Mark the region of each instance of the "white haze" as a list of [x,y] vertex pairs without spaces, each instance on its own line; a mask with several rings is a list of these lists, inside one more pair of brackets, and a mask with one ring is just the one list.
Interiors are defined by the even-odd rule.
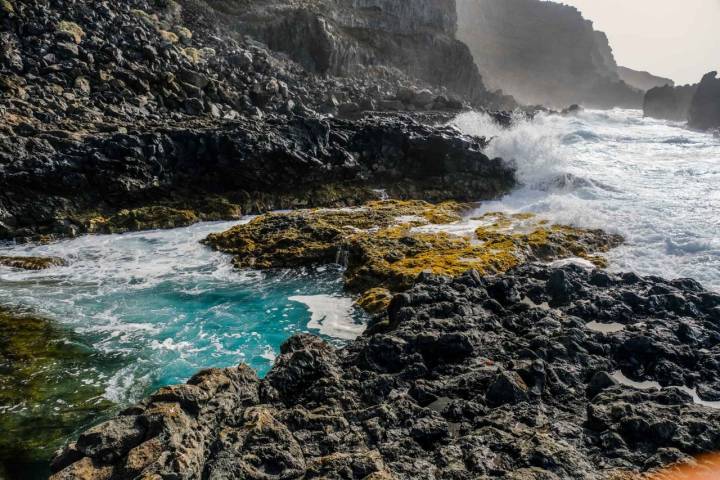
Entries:
[[607,33],[618,64],[638,70],[647,70],[654,74],[671,78],[678,84],[697,83],[703,74],[720,68],[720,29],[720,0],[563,0],[559,2],[577,7],[586,17],[594,22],[596,29]]

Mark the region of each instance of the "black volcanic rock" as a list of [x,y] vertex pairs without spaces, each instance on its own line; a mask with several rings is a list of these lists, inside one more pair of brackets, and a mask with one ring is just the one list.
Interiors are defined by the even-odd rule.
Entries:
[[690,108],[688,121],[690,127],[704,130],[720,128],[720,78],[717,78],[717,72],[710,72],[703,77],[692,100]]
[[[146,229],[185,224],[204,219],[235,218],[240,214],[306,206],[335,206],[354,205],[376,197],[375,189],[385,189],[396,198],[457,199],[467,201],[495,197],[509,190],[515,183],[513,170],[498,159],[490,159],[483,153],[484,139],[462,135],[452,127],[430,127],[404,116],[374,117],[354,121],[294,116],[282,118],[236,120],[195,126],[169,125],[160,128],[69,138],[20,130],[13,139],[0,137],[0,186],[4,194],[0,201],[0,238],[30,237],[42,234],[62,235],[107,230],[104,226],[93,227],[94,223],[117,223],[113,216],[106,222],[100,216],[113,215],[124,208],[139,208],[148,205],[164,205],[172,208],[122,215],[139,225],[147,221]],[[227,203],[208,201],[217,196]],[[166,222],[160,215],[172,215]]]
[[[89,430],[57,457],[53,480],[73,478],[108,479],[135,477],[280,479],[313,478],[380,479],[572,478],[595,479],[621,478],[720,449],[720,410],[697,404],[681,387],[696,388],[701,394],[718,388],[720,328],[715,310],[720,304],[720,295],[704,291],[695,282],[612,274],[569,266],[558,269],[528,264],[500,277],[482,278],[474,271],[454,280],[423,274],[413,289],[394,298],[386,318],[379,317],[373,330],[339,350],[306,333],[287,340],[271,372],[260,381],[247,366],[202,371],[185,385],[166,387],[113,420]],[[617,382],[619,370],[633,380],[653,380],[668,388],[640,390]],[[588,326],[589,322],[619,322],[625,329],[602,334]],[[459,339],[464,348],[453,351],[451,345]]]
[[[425,123],[441,124],[471,102],[491,101],[465,46],[451,38],[456,15],[446,4],[419,2],[402,6],[388,2],[359,9],[343,2],[325,13],[335,16],[332,26],[318,16],[320,3],[251,2],[252,9],[199,0],[103,2],[5,0],[0,32],[0,238],[27,238],[185,225],[200,220],[216,220],[274,208],[353,205],[375,197],[374,189],[385,188],[400,197],[483,199],[506,192],[513,183],[511,169],[483,155],[483,139],[466,137],[447,127],[427,127],[406,116],[373,112],[392,101],[398,110],[440,110],[441,120],[419,112],[413,117]],[[351,69],[352,58],[325,70],[291,60],[285,51],[276,51],[258,40],[275,41],[251,25],[273,26],[276,19],[302,33],[306,18],[339,33],[326,41],[366,40],[362,45],[363,73]],[[414,62],[393,64],[401,58],[386,56],[389,48],[402,40],[409,42],[396,48]],[[458,80],[466,89],[448,97],[448,89]],[[253,25],[251,11],[269,21]],[[423,51],[411,56],[409,50],[418,41]],[[396,99],[400,91],[412,93],[404,103]],[[362,23],[365,33],[350,26]]]
[[[453,95],[466,99],[479,106],[499,108],[512,108],[516,105],[511,98],[497,95],[488,91],[467,46],[455,38],[457,26],[457,16],[455,0],[318,0],[273,0],[261,2],[251,2],[243,7],[225,10],[219,17],[241,32],[249,34],[261,40],[274,50],[286,53],[309,71],[324,75],[347,76],[380,76],[398,70],[431,86],[443,86]],[[214,2],[207,2],[212,9]]]
[[621,107],[640,108],[642,101],[642,91],[627,84],[622,80],[606,35],[594,30],[592,22],[585,19],[577,9],[557,2],[530,0],[457,0],[459,24],[458,38],[468,45],[488,87],[501,89],[523,103],[531,105],[538,104],[559,108],[574,104],[603,108]]
[[653,88],[646,92],[643,109],[645,117],[678,121],[687,121],[689,114],[691,104],[698,87],[697,85],[676,86],[666,86]]

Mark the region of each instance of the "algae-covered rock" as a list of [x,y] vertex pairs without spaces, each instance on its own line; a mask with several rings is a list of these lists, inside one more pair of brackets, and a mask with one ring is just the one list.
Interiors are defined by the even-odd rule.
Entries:
[[270,268],[286,268],[317,264],[343,263],[344,248],[352,238],[365,232],[383,230],[401,224],[410,226],[430,223],[448,223],[461,220],[459,212],[467,205],[451,202],[435,205],[420,201],[393,201],[372,201],[359,208],[299,210],[287,213],[271,213],[260,216],[247,224],[237,226],[225,232],[208,236],[205,243],[221,251],[235,255],[234,263],[239,267]]
[[109,218],[97,217],[90,220],[88,231],[92,233],[120,233],[153,229],[168,229],[189,226],[201,220],[192,210],[183,210],[162,206],[151,206],[130,210],[122,210]]
[[112,369],[120,366],[121,360],[108,358],[97,353],[77,336],[46,319],[31,314],[0,309],[0,433],[0,478],[4,469],[11,478],[41,478],[52,455],[72,433],[89,425],[103,415],[112,413],[114,404],[103,397],[104,387],[99,380]]
[[4,266],[14,268],[25,270],[42,270],[53,267],[59,266],[63,266],[67,263],[62,258],[54,257],[14,256],[0,256],[0,266]]
[[[224,233],[210,235],[204,242],[219,250],[234,255],[234,265],[243,268],[286,268],[320,264],[337,263],[346,265],[345,278],[346,286],[354,292],[365,292],[358,304],[375,312],[388,304],[387,294],[379,295],[381,291],[398,292],[410,288],[420,273],[458,276],[472,269],[484,275],[504,272],[522,263],[532,261],[549,261],[561,258],[580,257],[604,267],[604,259],[598,254],[618,245],[623,239],[599,230],[590,230],[551,224],[530,214],[509,215],[500,213],[491,213],[475,219],[463,220],[460,214],[468,205],[453,203],[434,205],[420,201],[390,201],[371,202],[360,208],[304,210],[287,213],[273,213],[258,217],[248,224],[237,226]],[[462,225],[461,229],[448,228],[450,224]]]

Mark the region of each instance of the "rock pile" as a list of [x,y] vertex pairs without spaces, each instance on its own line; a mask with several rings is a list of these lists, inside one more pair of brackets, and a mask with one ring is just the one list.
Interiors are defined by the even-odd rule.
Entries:
[[[409,292],[394,297],[385,320],[375,322],[363,336],[340,351],[309,335],[297,335],[285,343],[273,370],[261,381],[246,367],[207,370],[193,377],[188,384],[164,388],[116,418],[86,431],[55,460],[53,479],[182,478],[306,479],[311,478],[379,479],[494,478],[531,479],[623,479],[720,448],[720,410],[711,407],[720,397],[718,375],[720,331],[720,295],[709,293],[691,280],[667,281],[579,268],[526,265],[499,277],[484,277],[472,272],[453,280],[425,274]],[[663,388],[631,387],[627,379],[656,381]]]

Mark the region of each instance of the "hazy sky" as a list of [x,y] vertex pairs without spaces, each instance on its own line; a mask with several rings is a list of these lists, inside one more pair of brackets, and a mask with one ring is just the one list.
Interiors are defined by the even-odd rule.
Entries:
[[671,78],[680,84],[698,82],[703,74],[713,70],[720,70],[720,0],[562,0],[558,3],[573,5],[583,12],[584,16],[594,22],[596,30],[601,30],[607,33],[618,64],[624,66]]

